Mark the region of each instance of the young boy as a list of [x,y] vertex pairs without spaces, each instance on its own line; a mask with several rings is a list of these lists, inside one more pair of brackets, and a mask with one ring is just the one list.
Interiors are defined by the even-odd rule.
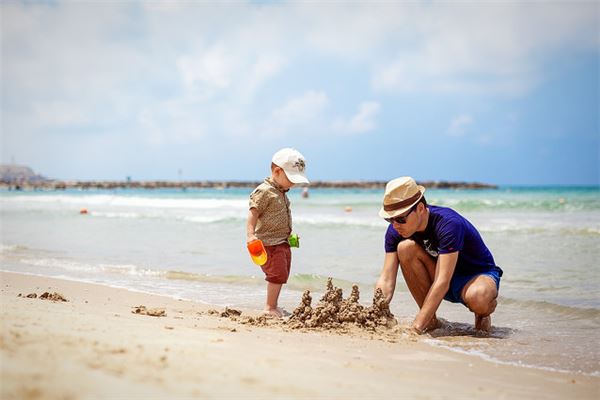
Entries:
[[278,306],[278,298],[283,284],[287,283],[291,266],[291,252],[288,238],[292,231],[292,220],[289,200],[286,193],[293,185],[303,183],[308,184],[309,182],[305,175],[305,161],[303,155],[295,149],[285,147],[274,154],[271,165],[271,175],[252,192],[250,196],[247,224],[247,241],[249,242],[258,238],[264,243],[267,254],[267,261],[262,267],[267,283],[267,296],[264,312],[280,318],[284,314]]

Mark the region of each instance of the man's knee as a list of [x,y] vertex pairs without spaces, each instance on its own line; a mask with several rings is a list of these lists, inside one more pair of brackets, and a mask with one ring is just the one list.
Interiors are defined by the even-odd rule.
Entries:
[[398,244],[397,249],[398,259],[402,265],[406,264],[409,260],[415,257],[417,252],[419,248],[418,244],[415,241],[408,239],[402,241]]
[[494,312],[497,304],[496,298],[497,296],[497,290],[494,282],[487,282],[487,279],[491,281],[491,277],[484,280],[480,280],[473,283],[464,291],[463,299],[465,303],[471,311],[479,315],[486,316]]

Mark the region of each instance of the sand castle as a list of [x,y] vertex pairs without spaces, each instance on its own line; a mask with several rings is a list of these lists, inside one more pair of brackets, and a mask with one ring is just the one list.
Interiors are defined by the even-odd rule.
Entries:
[[390,328],[398,324],[391,311],[380,288],[375,291],[372,306],[366,308],[359,303],[360,292],[357,285],[353,285],[349,298],[343,299],[342,289],[333,286],[332,277],[327,280],[327,288],[319,303],[313,308],[309,289],[305,291],[302,297],[300,305],[296,308],[286,324],[293,329],[304,328],[312,328],[335,329],[348,325],[353,325],[370,330],[374,330],[378,327]]

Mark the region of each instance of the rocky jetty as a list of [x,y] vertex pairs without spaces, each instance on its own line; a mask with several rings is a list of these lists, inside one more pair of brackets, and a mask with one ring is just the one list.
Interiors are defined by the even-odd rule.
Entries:
[[[197,189],[210,188],[214,189],[245,188],[252,189],[262,182],[260,181],[137,181],[77,181],[43,180],[28,181],[24,180],[8,180],[0,179],[0,188],[14,188],[18,185],[20,189],[31,190],[100,189],[162,189],[166,188],[185,189]],[[354,188],[363,189],[384,189],[386,182],[382,181],[311,181],[310,188],[350,189]],[[467,182],[429,181],[420,181],[419,184],[429,188],[458,189],[496,189],[497,185]]]
[[[128,180],[118,181],[69,181],[48,179],[35,173],[30,167],[11,165],[0,165],[0,188],[6,189],[29,190],[102,189],[161,189],[165,188],[186,189],[197,189],[210,188],[214,189],[243,188],[252,189],[262,182],[262,181],[175,181],[156,180],[150,181],[132,181]],[[348,188],[373,189],[383,189],[388,181],[347,180],[349,181],[311,181],[310,188],[321,188],[344,189]],[[494,189],[498,186],[474,182],[426,181],[417,182],[427,188],[474,189]]]

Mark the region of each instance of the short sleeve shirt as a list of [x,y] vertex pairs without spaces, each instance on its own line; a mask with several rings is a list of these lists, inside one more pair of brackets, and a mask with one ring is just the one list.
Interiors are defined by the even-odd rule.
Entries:
[[[459,252],[455,275],[470,275],[496,267],[493,257],[477,230],[470,222],[455,211],[449,208],[429,205],[429,218],[427,226],[424,232],[417,232],[410,238],[419,244],[434,258],[441,254]],[[385,234],[385,252],[396,252],[398,244],[405,239],[390,224]]]
[[255,229],[255,234],[266,246],[271,246],[287,242],[287,240],[292,230],[292,219],[291,215],[290,202],[286,194],[287,190],[283,189],[270,178],[266,178],[250,195],[249,208],[255,208],[258,212],[258,220]]

